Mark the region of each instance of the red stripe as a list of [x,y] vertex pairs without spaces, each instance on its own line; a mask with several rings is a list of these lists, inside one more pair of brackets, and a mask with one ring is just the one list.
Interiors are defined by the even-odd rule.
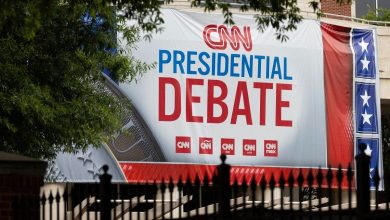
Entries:
[[[168,182],[171,178],[176,184],[181,177],[184,183],[189,178],[193,183],[197,175],[202,182],[206,174],[211,182],[213,174],[216,168],[216,165],[206,165],[184,164],[154,163],[142,163],[120,162],[121,167],[125,175],[128,182],[133,183],[151,183],[155,181],[160,184],[163,181]],[[297,184],[297,178],[301,170],[305,180],[307,176],[310,170],[309,168],[289,168],[267,167],[235,166],[231,166],[231,184],[233,184],[235,179],[237,179],[238,183],[242,184],[244,178],[249,185],[253,177],[258,185],[260,181],[264,177],[268,184],[273,174],[277,186],[282,173],[286,181],[286,184],[291,171],[295,180],[295,187]],[[332,171],[333,176],[332,187],[337,189],[338,185],[336,179],[336,170]],[[327,171],[323,169],[313,169],[314,180],[317,174],[321,170],[324,177],[326,176]],[[348,185],[346,179],[346,171],[343,170],[343,177],[342,187],[347,189]],[[325,177],[322,185],[323,187],[327,187],[327,183]],[[307,186],[307,182],[305,181],[302,185]],[[314,181],[314,185],[318,185],[315,179]]]
[[341,164],[343,168],[347,167],[349,163],[353,164],[353,132],[352,109],[353,61],[353,56],[350,47],[350,28],[343,27],[321,23],[323,40],[324,60],[324,72],[327,125],[328,165],[337,166]]

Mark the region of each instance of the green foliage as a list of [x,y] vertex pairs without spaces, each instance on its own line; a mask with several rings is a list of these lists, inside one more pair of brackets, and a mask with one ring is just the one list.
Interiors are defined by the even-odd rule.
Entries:
[[380,8],[378,10],[378,16],[375,10],[370,10],[363,18],[367,20],[382,21],[390,21],[390,9]]
[[[299,14],[300,10],[297,5],[297,1],[295,0],[241,0],[235,1],[241,4],[240,11],[245,12],[251,9],[257,14],[254,17],[257,23],[259,31],[264,31],[266,27],[271,26],[276,30],[276,36],[278,40],[285,41],[288,39],[286,32],[297,29],[297,24],[301,21],[303,17]],[[234,23],[233,15],[231,11],[231,5],[223,1],[215,0],[206,0],[204,4],[204,8],[205,12],[215,11],[220,8],[225,18],[225,24],[233,25]],[[203,6],[200,1],[196,0],[192,0],[192,6],[196,7]]]
[[[287,32],[297,29],[297,24],[302,21],[303,17],[299,14],[300,10],[298,6],[297,0],[235,0],[234,2],[240,4],[240,11],[245,12],[252,10],[256,13],[254,16],[259,30],[264,31],[269,25],[276,30],[276,38],[282,41],[282,42],[288,40]],[[225,19],[224,24],[233,25],[234,23],[233,15],[231,11],[231,4],[227,3],[223,0],[205,0],[204,3],[199,0],[191,0],[191,6],[196,7],[204,7],[204,11],[207,12],[214,11],[220,9]],[[321,17],[320,4],[321,0],[315,0],[307,2],[309,5],[318,16]],[[350,4],[352,0],[333,0],[340,4]]]
[[[109,68],[113,77],[120,81],[133,78],[152,66],[135,59],[130,54],[122,55],[119,47],[119,53],[114,53],[107,48],[116,48],[116,32],[121,30],[130,46],[139,39],[139,29],[148,33],[159,30],[157,26],[163,22],[157,0],[145,1],[117,1],[84,0],[61,0],[53,1],[45,0],[23,1],[8,0],[0,2],[0,150],[19,153],[38,158],[52,159],[60,151],[72,152],[85,148],[91,144],[97,146],[119,128],[122,112],[126,103],[120,100],[107,91],[101,71]],[[125,21],[135,17],[139,23],[130,27],[125,27]],[[122,13],[117,15],[114,9]],[[89,14],[89,19],[84,18]]]

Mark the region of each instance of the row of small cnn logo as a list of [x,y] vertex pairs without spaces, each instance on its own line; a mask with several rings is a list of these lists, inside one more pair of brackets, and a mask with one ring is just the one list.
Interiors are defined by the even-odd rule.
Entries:
[[[187,136],[176,136],[176,153],[191,153],[192,146],[191,143],[191,137]],[[242,139],[242,156],[256,156],[257,152],[257,141],[254,139]],[[221,154],[231,155],[235,155],[236,153],[235,139],[227,138],[221,138],[220,145]],[[199,137],[199,154],[213,154],[213,149],[214,147],[213,142],[213,138],[207,137]],[[264,157],[278,157],[278,140],[264,140]]]

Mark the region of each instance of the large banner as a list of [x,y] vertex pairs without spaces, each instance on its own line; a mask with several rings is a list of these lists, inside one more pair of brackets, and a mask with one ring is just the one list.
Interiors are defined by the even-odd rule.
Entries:
[[[155,62],[156,67],[145,74],[135,82],[118,85],[120,89],[131,101],[145,122],[160,147],[167,163],[135,163],[123,160],[120,164],[129,180],[141,180],[150,174],[142,175],[147,167],[156,172],[175,172],[179,169],[186,169],[203,164],[220,164],[220,154],[227,154],[227,163],[240,167],[319,168],[340,165],[344,168],[353,163],[358,143],[366,143],[369,147],[366,151],[372,155],[371,170],[381,169],[380,109],[379,100],[379,80],[376,56],[376,31],[369,29],[353,29],[326,24],[315,20],[305,20],[300,23],[297,30],[287,34],[289,38],[286,43],[276,39],[275,31],[271,28],[259,33],[255,20],[251,15],[234,15],[235,26],[224,25],[222,15],[164,10],[164,31],[154,35],[151,41],[139,42],[137,50],[131,51],[136,57],[149,63]],[[161,169],[152,167],[168,165],[172,167]]]

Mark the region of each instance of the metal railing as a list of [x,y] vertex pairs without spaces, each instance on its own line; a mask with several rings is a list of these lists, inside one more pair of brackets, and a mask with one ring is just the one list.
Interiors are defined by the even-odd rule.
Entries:
[[[222,162],[217,168],[213,176],[204,175],[204,179],[185,177],[181,178],[175,183],[172,179],[166,180],[156,180],[151,183],[112,183],[107,166],[103,168],[105,173],[100,176],[100,183],[67,184],[64,191],[52,191],[42,194],[40,198],[16,198],[13,205],[14,211],[14,219],[26,219],[24,212],[31,202],[40,202],[41,208],[41,219],[92,219],[96,220],[121,219],[262,219],[329,219],[333,218],[344,219],[390,219],[389,196],[386,192],[383,202],[379,198],[379,185],[380,179],[377,172],[373,179],[374,184],[370,186],[369,167],[369,157],[364,154],[359,154],[356,158],[356,177],[350,165],[347,170],[337,169],[313,169],[306,173],[302,172],[276,175],[272,174],[270,178],[255,175],[245,176],[241,179],[235,178],[231,181],[230,166],[225,163],[226,156],[221,156]],[[370,198],[370,194],[375,195],[375,199]],[[370,192],[372,186],[376,189]],[[354,183],[356,178],[356,187]]]
[[372,25],[383,26],[390,26],[390,22],[388,21],[383,21],[367,20],[365,19],[348,16],[334,14],[326,13],[321,13],[321,17],[329,18],[333,18],[345,20],[359,23]]

